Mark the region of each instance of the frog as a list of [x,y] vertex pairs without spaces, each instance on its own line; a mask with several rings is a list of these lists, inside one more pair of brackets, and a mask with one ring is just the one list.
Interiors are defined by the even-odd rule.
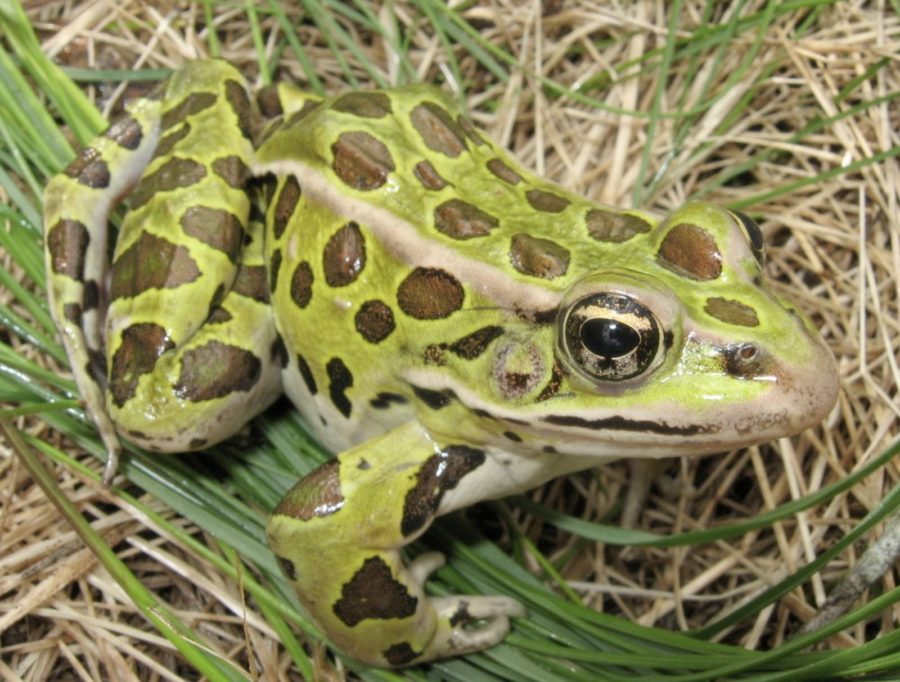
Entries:
[[[114,473],[122,438],[155,453],[200,451],[232,436],[283,394],[294,404],[317,439],[336,456],[301,478],[274,508],[267,523],[267,541],[304,608],[335,647],[365,664],[393,669],[480,651],[502,642],[525,608],[509,595],[428,595],[426,581],[445,561],[443,554],[429,551],[407,562],[402,554],[439,516],[533,488],[555,477],[625,458],[641,460],[715,453],[793,435],[822,421],[837,399],[836,361],[810,319],[766,284],[763,230],[747,214],[695,200],[662,215],[601,205],[539,177],[488,138],[441,88],[419,84],[317,97],[288,84],[269,86],[254,96],[239,69],[222,60],[200,58],[176,69],[160,90],[128,104],[122,116],[45,187],[44,206],[49,302],[81,393],[108,450],[107,481]],[[109,213],[122,200],[130,204],[109,257]]]

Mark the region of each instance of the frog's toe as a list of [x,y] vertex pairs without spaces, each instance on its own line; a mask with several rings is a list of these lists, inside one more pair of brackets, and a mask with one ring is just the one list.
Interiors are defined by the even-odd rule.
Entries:
[[526,612],[524,606],[515,599],[497,596],[462,596],[458,597],[432,598],[430,602],[438,617],[438,627],[422,659],[426,660],[466,654],[492,647],[505,639],[510,629],[509,617],[523,617]]

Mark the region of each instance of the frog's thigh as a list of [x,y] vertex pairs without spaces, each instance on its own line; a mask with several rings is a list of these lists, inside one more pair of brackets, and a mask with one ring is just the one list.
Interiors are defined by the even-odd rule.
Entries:
[[[509,617],[525,613],[518,601],[503,597],[462,596],[430,599],[422,588],[427,575],[444,563],[441,554],[426,554],[406,567],[398,550],[422,534],[438,512],[445,491],[467,486],[466,477],[485,463],[486,453],[466,444],[436,443],[416,424],[408,424],[348,451],[308,475],[286,494],[269,520],[268,540],[308,611],[333,642],[343,650],[364,661],[377,666],[402,666],[479,650],[503,641],[509,629]],[[476,628],[470,626],[477,620],[487,621]]]
[[116,348],[110,355],[108,409],[119,431],[135,443],[153,450],[175,452],[203,448],[232,435],[254,416],[267,407],[281,393],[281,373],[285,356],[265,294],[265,280],[252,275],[253,267],[239,271],[234,287],[212,311],[186,297],[178,302],[183,309],[199,308],[195,314],[207,318],[182,345],[175,345],[162,315],[159,322],[134,322],[119,325]]

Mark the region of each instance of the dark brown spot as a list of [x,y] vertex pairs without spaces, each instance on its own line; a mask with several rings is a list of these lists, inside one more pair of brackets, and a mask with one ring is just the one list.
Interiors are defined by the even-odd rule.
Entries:
[[362,304],[354,317],[355,327],[364,339],[373,344],[378,343],[388,337],[395,329],[394,317],[390,307],[380,300],[369,300]]
[[702,280],[716,279],[722,272],[722,257],[712,235],[701,227],[688,223],[680,223],[669,231],[660,247],[658,255],[659,260],[673,269],[695,279]]
[[457,340],[448,347],[451,352],[466,360],[471,360],[476,358],[482,354],[487,348],[491,342],[503,334],[503,328],[495,325],[490,325],[477,330],[476,331]]
[[272,361],[283,369],[288,365],[289,359],[287,349],[283,339],[280,334],[277,334],[270,348],[270,356]]
[[233,317],[229,311],[221,307],[215,307],[210,313],[205,324],[223,324],[231,321]]
[[275,239],[280,239],[286,228],[300,198],[302,193],[300,186],[295,176],[289,175],[282,188],[275,205],[273,219],[273,233]]
[[550,240],[534,237],[524,233],[519,233],[513,236],[509,255],[512,266],[519,272],[529,276],[547,279],[554,279],[563,275],[567,272],[570,259],[569,251],[562,246]]
[[281,249],[275,249],[271,256],[269,272],[269,291],[270,297],[275,291],[281,266],[283,259],[283,255]]
[[188,450],[192,451],[202,449],[208,444],[208,440],[204,438],[192,438],[188,445]]
[[161,138],[157,144],[154,150],[153,158],[168,156],[179,141],[186,137],[190,132],[191,128],[187,123],[173,132]]
[[408,537],[424,529],[430,522],[437,510],[445,492],[456,487],[462,478],[485,463],[486,456],[484,451],[464,445],[450,445],[441,452],[428,458],[417,471],[415,484],[408,492],[405,499],[400,531],[404,537]]
[[710,316],[727,323],[734,325],[749,327],[755,327],[760,325],[758,316],[753,308],[739,301],[717,297],[707,299],[704,310]]
[[618,243],[625,242],[637,234],[651,231],[651,225],[645,220],[637,216],[600,209],[591,209],[587,214],[585,219],[589,235],[596,241]]
[[569,199],[560,196],[550,192],[538,189],[531,189],[526,192],[526,198],[529,204],[536,210],[549,213],[560,213],[571,203]]
[[296,268],[291,279],[291,297],[297,306],[301,308],[307,307],[311,300],[314,277],[310,264],[305,261],[301,261]]
[[82,321],[83,310],[81,305],[77,303],[65,303],[63,306],[63,315],[65,319],[78,325],[80,325]]
[[205,345],[185,351],[183,355],[181,373],[174,387],[177,396],[195,403],[224,397],[232,393],[248,391],[258,382],[261,374],[262,362],[250,351],[217,341],[210,341]]
[[422,356],[424,363],[428,365],[444,366],[446,363],[446,350],[447,344],[440,343],[442,344],[428,344],[423,351]]
[[194,281],[200,276],[200,270],[187,249],[147,232],[143,232],[140,236],[113,264],[110,297],[114,299],[136,296],[150,289],[176,288]]
[[379,92],[352,92],[339,96],[330,107],[334,110],[364,118],[382,118],[392,114],[391,102],[386,94]]
[[408,618],[415,614],[418,602],[417,598],[409,594],[405,584],[395,579],[388,564],[380,556],[371,556],[365,560],[360,568],[348,582],[342,586],[341,597],[334,603],[333,610],[338,619],[351,628],[366,619],[391,619]]
[[448,389],[440,390],[434,390],[410,384],[410,387],[417,398],[422,401],[425,405],[434,410],[439,410],[447,406],[456,397],[454,392]]
[[82,304],[85,311],[96,309],[98,307],[100,298],[99,286],[96,280],[86,280],[83,285]]
[[179,157],[173,157],[149,175],[143,177],[130,197],[132,210],[139,208],[160,193],[191,186],[203,179],[206,175],[206,169],[203,165],[193,160]]
[[153,323],[137,323],[125,329],[122,333],[121,342],[113,355],[110,376],[110,392],[114,403],[120,408],[135,395],[138,382],[141,376],[152,372],[160,356],[175,346],[164,327]]
[[161,128],[165,130],[183,121],[188,117],[196,114],[215,105],[217,101],[217,97],[214,93],[206,92],[194,92],[183,99],[175,106],[164,112],[161,118]]
[[350,284],[355,281],[365,266],[366,258],[365,244],[363,236],[357,223],[349,222],[334,233],[325,246],[323,254],[323,269],[326,283],[332,287],[342,287]]
[[225,82],[225,99],[231,106],[237,118],[238,126],[243,136],[248,139],[252,139],[252,110],[249,96],[245,88],[238,82],[234,80],[229,80]]
[[522,442],[522,438],[516,433],[512,431],[506,431],[503,435],[509,440],[517,443]]
[[241,265],[236,273],[235,280],[232,286],[232,291],[237,294],[264,303],[268,302],[269,298],[269,291],[266,276],[266,270],[264,266],[253,266]]
[[274,118],[283,114],[284,112],[279,92],[278,85],[270,84],[259,89],[256,94],[257,105],[263,116],[267,118]]
[[498,158],[492,158],[487,162],[486,166],[491,173],[508,184],[515,185],[522,181],[521,176],[508,165]]
[[365,131],[342,132],[337,141],[332,147],[334,172],[342,181],[352,188],[363,191],[367,191],[379,188],[385,183],[390,172],[394,171],[395,167],[390,151],[383,143]]
[[338,358],[331,358],[326,365],[326,371],[329,378],[329,394],[333,404],[344,417],[349,418],[352,410],[352,402],[346,397],[346,392],[353,384],[353,376],[343,361]]
[[296,358],[300,374],[310,394],[313,395],[317,394],[317,385],[313,374],[309,365],[303,356],[297,354]]
[[463,131],[468,139],[478,146],[484,145],[485,142],[478,130],[475,127],[466,117],[460,114],[457,118],[456,121],[459,126]]
[[81,184],[94,189],[102,189],[108,187],[110,182],[110,173],[106,161],[101,158],[100,154],[96,149],[89,147],[82,150],[81,155],[65,169],[65,174],[75,179]]
[[406,666],[418,657],[423,652],[416,652],[408,642],[400,642],[390,646],[382,652],[382,655],[391,666],[397,667]]
[[397,299],[400,309],[411,317],[421,320],[441,319],[460,309],[464,298],[464,290],[461,284],[450,274],[440,269],[419,267],[413,270],[401,283],[397,292]]
[[418,162],[414,168],[414,175],[426,189],[437,191],[445,187],[447,183],[440,175],[431,163],[426,160]]
[[388,392],[381,392],[376,395],[376,397],[370,400],[370,406],[376,409],[387,409],[393,404],[407,404],[408,400],[406,397],[400,394]]
[[298,578],[298,574],[295,565],[290,559],[276,555],[277,562],[283,574],[291,581],[296,581]]
[[338,460],[333,459],[318,467],[303,478],[284,496],[272,512],[273,516],[285,516],[304,521],[308,521],[316,517],[325,517],[338,511],[343,505],[344,501],[340,481],[340,466]]
[[90,235],[84,224],[78,221],[63,218],[50,228],[46,237],[47,250],[50,256],[51,269],[57,274],[66,276],[81,281],[84,276],[85,259],[87,250],[90,243]]
[[245,163],[242,158],[236,155],[231,155],[217,158],[212,164],[212,170],[230,186],[236,189],[242,189],[244,185],[251,175],[250,169]]
[[425,102],[416,106],[410,116],[413,125],[428,148],[452,158],[456,158],[466,149],[465,142],[465,132],[453,119],[447,111],[437,104],[430,102]]
[[499,223],[498,219],[475,206],[461,199],[455,198],[447,201],[436,207],[434,211],[435,226],[438,231],[455,239],[464,240],[488,235],[491,229],[496,228]]
[[181,217],[181,226],[186,234],[225,254],[232,263],[237,263],[244,237],[244,229],[240,219],[234,214],[226,210],[197,205],[188,208]]
[[113,141],[122,148],[133,151],[139,147],[142,140],[142,129],[135,119],[129,115],[124,115],[116,121],[113,125],[109,127],[104,136]]

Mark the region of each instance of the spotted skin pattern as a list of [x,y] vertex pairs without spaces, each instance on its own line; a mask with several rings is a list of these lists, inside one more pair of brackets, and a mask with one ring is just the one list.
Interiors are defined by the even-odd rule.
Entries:
[[[441,514],[529,488],[560,474],[625,456],[651,457],[712,452],[794,433],[822,418],[835,399],[834,361],[805,319],[762,286],[762,233],[749,217],[707,204],[689,203],[661,221],[644,212],[599,206],[536,177],[484,137],[441,92],[424,86],[342,94],[324,101],[285,85],[266,87],[253,103],[241,74],[223,62],[201,59],[175,72],[159,96],[141,100],[46,187],[46,254],[51,306],[81,390],[111,454],[108,475],[113,474],[119,434],[149,449],[174,452],[203,448],[230,436],[283,392],[293,401],[323,444],[339,455],[295,484],[271,513],[268,541],[308,612],[338,648],[374,666],[397,667],[475,651],[500,643],[523,607],[508,597],[427,597],[423,583],[444,559],[429,553],[405,565],[400,552]],[[105,258],[107,213],[126,194],[130,204],[110,265]]]

